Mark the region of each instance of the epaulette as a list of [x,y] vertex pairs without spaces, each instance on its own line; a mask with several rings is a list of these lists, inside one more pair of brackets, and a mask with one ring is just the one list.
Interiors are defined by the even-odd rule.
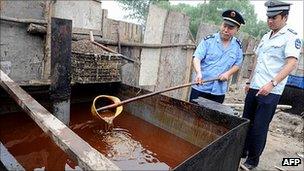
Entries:
[[287,30],[296,35],[298,35],[296,34],[298,33],[293,30],[289,28],[288,30],[287,28]]
[[238,39],[236,39],[236,41],[239,45],[242,50],[242,42]]
[[212,35],[209,35],[205,37],[204,40],[211,39],[209,38],[214,38],[216,36]]

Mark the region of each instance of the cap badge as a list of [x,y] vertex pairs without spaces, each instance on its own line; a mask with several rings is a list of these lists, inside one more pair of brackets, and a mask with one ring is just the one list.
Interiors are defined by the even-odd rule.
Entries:
[[235,17],[236,14],[233,10],[230,14],[231,17]]

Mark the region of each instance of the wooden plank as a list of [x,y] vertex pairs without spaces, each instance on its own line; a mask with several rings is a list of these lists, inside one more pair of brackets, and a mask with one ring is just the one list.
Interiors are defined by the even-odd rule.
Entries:
[[12,80],[0,69],[0,84],[10,95],[25,112],[37,123],[40,128],[52,138],[54,142],[74,160],[78,162],[78,164],[82,169],[87,170],[120,170],[118,167],[103,155],[93,148],[70,129],[59,120],[55,117],[42,106],[34,99],[28,94],[16,83]]
[[[243,108],[244,106],[244,104],[229,103],[224,103],[223,105],[231,107],[239,107]],[[289,105],[277,105],[278,106],[275,108],[279,109],[290,109],[293,107]]]
[[71,40],[72,20],[62,19],[56,18],[52,18],[51,21],[52,25],[51,26],[51,74],[50,96],[52,101],[53,110],[53,114],[60,120],[67,125],[69,125],[70,119],[70,104],[71,88],[70,84],[71,80],[70,74],[71,76]]
[[9,152],[1,142],[0,140],[0,171],[1,169],[1,162],[4,165],[5,169],[10,170],[14,170],[23,171],[25,170],[22,166]]
[[55,1],[54,5],[53,6],[54,12],[52,17],[60,18],[65,19],[69,19],[73,21],[73,27],[78,28],[84,28],[96,30],[100,30],[102,25],[101,26],[102,18],[102,11],[101,4],[100,2],[92,1],[93,0],[85,1],[78,1],[72,0],[70,1]]
[[[156,86],[155,91],[158,91],[166,88],[184,84],[189,82],[190,76],[191,65],[193,50],[188,49],[188,52],[180,47],[171,48],[161,49],[160,63],[158,77]],[[177,12],[169,12],[165,22],[164,31],[162,40],[162,44],[183,44],[187,43],[190,37],[188,30],[190,22],[189,17],[184,14]],[[164,94],[177,99],[187,100],[188,96],[187,92],[188,92],[189,87],[181,89],[165,93]]]
[[[136,24],[119,21],[107,18],[107,10],[102,9],[102,30],[103,38],[96,37],[95,41],[99,43],[110,45],[112,46],[107,46],[115,50],[120,44],[121,50],[121,54],[129,57],[129,61],[133,61],[134,62],[129,62],[125,64],[121,67],[122,82],[129,85],[138,86],[139,74],[139,70],[140,64],[136,61],[140,61],[141,44],[142,40],[142,26]],[[118,35],[118,29],[119,30],[119,37]],[[118,37],[120,38],[118,42]]]
[[[186,81],[191,82],[192,80],[191,76],[192,76],[193,69],[192,64],[192,58],[194,51],[194,49],[187,49],[186,54],[186,56],[187,62],[185,66],[188,66],[185,71],[185,73],[189,73],[183,76],[186,76],[184,77],[184,81]],[[189,101],[189,99],[191,87],[190,87],[186,88],[186,89],[182,91],[181,99],[186,100],[184,101]]]
[[[243,32],[239,32],[234,36],[237,37],[240,41],[241,43],[242,41],[242,51],[245,52],[247,48],[250,38],[248,34]],[[240,77],[241,78],[242,78],[240,70],[240,68],[236,73],[235,72],[229,80],[228,83],[228,87],[230,87],[232,85],[236,85]]]
[[42,24],[46,24],[48,23],[44,20],[42,20],[27,18],[29,19],[23,18],[18,18],[3,16],[1,14],[0,19],[0,20],[13,22],[22,23],[31,23]]
[[[118,26],[120,42],[121,49],[121,53],[128,56],[134,60],[136,61],[140,61],[140,57],[141,49],[140,47],[123,47],[123,42],[127,42],[132,44],[137,43],[141,43],[142,41],[142,35],[143,31],[142,26],[135,24],[131,23],[123,22],[120,21]],[[134,86],[138,86],[140,69],[140,64],[138,63],[131,63],[129,62],[127,63],[121,67],[122,73],[122,81],[125,85],[126,84]]]
[[75,34],[85,35],[89,35],[90,33],[90,31],[92,31],[94,36],[102,36],[102,32],[101,30],[89,29],[83,28],[79,28],[73,27],[72,29],[72,33]]
[[[121,47],[133,47],[150,48],[154,49],[165,48],[180,47],[184,49],[195,49],[196,47],[196,45],[191,43],[181,44],[182,43],[174,44],[152,44],[144,43],[146,44],[140,43],[133,43],[133,41],[132,40],[128,41],[122,40],[120,43]],[[108,40],[110,39],[101,38],[95,35],[94,36],[94,40],[99,43],[106,45],[116,46],[118,45],[118,41]],[[82,34],[84,35],[82,35],[77,33],[73,33],[72,38],[72,39],[76,41],[86,39],[90,36]]]
[[[128,62],[121,67],[122,73],[122,81],[125,85],[126,84],[134,86],[138,86],[139,80],[139,74],[140,66],[138,63],[134,63]],[[129,56],[135,60],[136,61],[140,61],[139,56],[140,58],[141,49],[137,47],[131,48],[127,48],[123,47],[121,52]]]
[[239,71],[237,72],[239,73],[236,84],[238,84],[243,80],[241,79],[248,78],[250,74],[248,68],[252,68],[253,60],[255,56],[253,51],[255,47],[257,44],[257,40],[254,38],[250,36],[248,39],[248,43],[246,48],[244,52],[245,52],[243,58],[243,62]]
[[219,29],[219,26],[209,24],[201,23],[198,29],[196,37],[196,41],[197,45],[201,42],[202,39],[208,35],[216,33]]
[[[155,44],[161,44],[162,42],[164,27],[167,16],[167,10],[162,9],[155,6],[151,5],[149,9],[149,12],[147,20],[145,33],[144,38],[144,43]],[[159,64],[161,49],[148,49],[144,48],[143,50],[142,48],[141,59],[141,63],[139,81],[139,85],[155,85],[157,82]],[[155,90],[150,90],[153,91]]]

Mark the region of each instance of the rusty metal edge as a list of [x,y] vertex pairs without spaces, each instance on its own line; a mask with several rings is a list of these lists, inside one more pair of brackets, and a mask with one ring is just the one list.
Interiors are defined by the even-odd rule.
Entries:
[[16,83],[12,80],[0,69],[0,85],[4,88],[17,103],[38,125],[55,143],[73,159],[77,161],[80,167],[85,170],[121,170],[121,169],[99,152],[82,139],[70,129],[54,116],[49,112],[34,99],[28,94]]

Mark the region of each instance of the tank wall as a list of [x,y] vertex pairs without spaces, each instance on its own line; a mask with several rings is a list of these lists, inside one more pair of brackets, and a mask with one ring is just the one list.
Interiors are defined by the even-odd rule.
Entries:
[[[239,166],[240,158],[244,143],[250,121],[230,115],[229,111],[225,112],[225,106],[214,103],[212,104],[207,104],[199,102],[200,105],[191,104],[187,102],[178,100],[161,95],[154,96],[124,105],[124,109],[133,114],[157,126],[202,148],[199,152],[188,159],[174,169],[175,170],[187,170],[191,171],[196,170],[219,170],[237,170]],[[131,86],[121,85],[117,95],[121,100],[147,93],[149,91],[144,91]]]
[[[222,136],[232,129],[247,121],[218,111],[205,108],[183,101],[178,100],[161,95],[155,95],[155,96],[132,102],[128,104],[124,105],[124,110],[159,127],[196,145],[200,147],[204,147]],[[121,100],[148,93],[148,91],[141,91],[139,94],[139,89],[125,85],[121,85],[117,95]]]
[[180,165],[173,170],[183,171],[187,170],[191,171],[196,170],[211,170],[215,171],[230,170],[238,170],[242,149],[244,145],[246,135],[248,127],[248,122],[245,122],[234,129],[233,129],[223,136],[200,151],[197,155],[193,156],[189,159]]

